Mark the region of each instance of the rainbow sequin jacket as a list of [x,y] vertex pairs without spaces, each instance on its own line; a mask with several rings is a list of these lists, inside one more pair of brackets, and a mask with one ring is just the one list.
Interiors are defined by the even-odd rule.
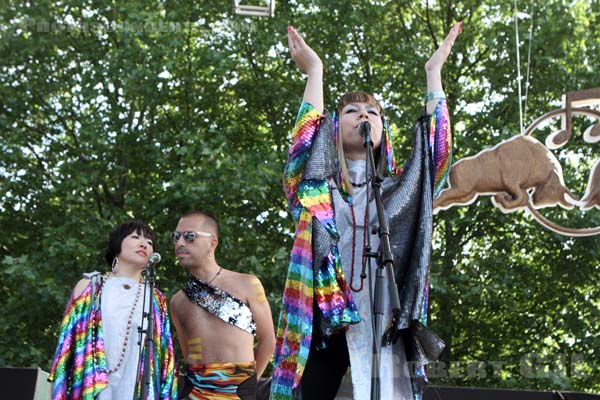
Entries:
[[[337,244],[339,236],[336,225],[331,191],[334,184],[344,190],[335,146],[337,138],[337,121],[320,113],[310,104],[303,102],[298,113],[284,174],[284,190],[296,227],[295,237],[283,297],[283,307],[279,319],[271,393],[271,400],[300,398],[298,388],[314,339],[317,348],[324,348],[331,334],[344,330],[348,325],[358,323],[360,319],[342,270]],[[382,184],[382,197],[389,223],[395,272],[402,308],[399,324],[407,353],[407,358],[414,365],[413,384],[416,393],[421,392],[425,380],[424,365],[438,356],[444,346],[443,342],[426,327],[429,268],[431,250],[433,198],[445,182],[451,162],[451,132],[446,101],[441,99],[432,115],[421,115],[414,128],[412,153],[401,171],[397,169],[394,160],[390,131],[386,123],[379,153],[380,165],[385,166],[386,175]]]
[[[77,298],[70,297],[62,322],[52,368],[48,380],[53,382],[52,400],[93,400],[108,384],[108,367],[105,354],[100,303],[101,290],[102,286],[98,275],[94,275],[85,289]],[[176,400],[178,396],[177,390],[176,365],[169,318],[165,296],[156,287],[153,292],[154,336],[154,345],[151,351],[151,379],[148,399]],[[137,376],[143,376],[143,359]],[[139,396],[139,386],[135,392]]]

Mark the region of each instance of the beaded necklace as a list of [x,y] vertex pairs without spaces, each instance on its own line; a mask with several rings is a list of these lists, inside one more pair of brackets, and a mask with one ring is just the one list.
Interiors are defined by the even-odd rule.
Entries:
[[[138,288],[137,290],[135,299],[132,307],[127,321],[127,325],[124,339],[123,343],[117,364],[114,368],[108,370],[107,373],[110,374],[114,373],[119,370],[124,360],[131,328],[133,324],[133,319],[136,308],[141,294],[142,284],[138,284]],[[102,281],[102,287],[103,285],[107,279]],[[128,289],[125,285],[123,286]]]
[[351,186],[359,188],[367,184],[367,181],[363,181],[365,182],[356,183],[354,182],[350,182],[351,184]]
[[[364,243],[366,242],[367,226],[367,215],[366,208],[364,213],[363,238],[363,247],[361,255],[361,262],[362,264],[360,278],[360,287],[357,289],[353,287],[355,268],[355,257],[356,235],[356,219],[354,209],[352,202],[349,203],[351,212],[353,229],[352,242],[351,272],[350,281],[350,289],[354,292],[359,292],[363,290],[364,282],[367,276],[365,271],[366,267],[364,251]],[[367,201],[366,207],[369,206]]]

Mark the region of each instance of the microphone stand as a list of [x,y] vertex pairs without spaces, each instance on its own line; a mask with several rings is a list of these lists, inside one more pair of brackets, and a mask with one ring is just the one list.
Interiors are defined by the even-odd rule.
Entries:
[[[384,304],[383,290],[384,284],[384,267],[388,277],[388,286],[392,311],[392,320],[391,331],[387,335],[397,339],[398,323],[401,309],[398,291],[395,281],[393,265],[393,257],[389,237],[389,229],[383,206],[381,194],[381,185],[383,178],[376,172],[373,151],[373,144],[371,139],[369,122],[363,122],[360,130],[364,137],[364,146],[366,150],[366,178],[368,183],[370,177],[377,213],[379,227],[378,231],[382,252],[370,252],[370,244],[366,246],[364,256],[377,259],[377,269],[375,283],[373,311],[373,353],[371,371],[371,400],[379,400],[381,396],[380,368],[381,360],[381,349],[384,338],[383,330]],[[365,212],[367,212],[369,205],[369,200],[367,196]],[[367,239],[371,232],[367,232]],[[372,176],[368,176],[370,171]]]
[[[144,279],[144,292],[142,325],[137,328],[140,336],[138,343],[139,347],[138,372],[136,379],[136,383],[134,391],[134,400],[136,400],[136,391],[140,384],[139,368],[142,360],[143,359],[143,372],[140,391],[140,400],[147,400],[149,397],[149,390],[151,382],[151,373],[150,369],[151,363],[152,350],[154,343],[154,316],[152,302],[153,304],[153,290],[155,286],[155,279],[156,275],[154,265],[149,264],[143,271]],[[147,295],[146,295],[148,288],[150,293],[150,303],[147,312],[145,307]],[[145,339],[142,344],[143,334],[146,334]],[[146,321],[146,329],[144,329],[144,321]],[[142,346],[143,344],[143,357],[142,356]]]

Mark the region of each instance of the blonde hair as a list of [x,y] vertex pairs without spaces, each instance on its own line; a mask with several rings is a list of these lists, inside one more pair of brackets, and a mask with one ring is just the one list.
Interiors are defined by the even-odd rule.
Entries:
[[[376,107],[383,120],[384,111],[381,105],[372,94],[362,91],[352,91],[344,94],[340,99],[336,108],[336,112],[339,121],[341,114],[341,112],[346,105],[354,103],[367,103]],[[352,196],[352,186],[349,178],[349,174],[344,151],[343,136],[338,124],[337,143],[337,152],[342,174],[342,182],[345,189]]]

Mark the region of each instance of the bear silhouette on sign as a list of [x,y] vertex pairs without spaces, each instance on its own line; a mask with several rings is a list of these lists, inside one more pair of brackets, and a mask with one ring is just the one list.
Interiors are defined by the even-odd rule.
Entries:
[[494,195],[492,202],[504,212],[509,212],[526,207],[530,199],[535,208],[539,208],[559,205],[566,209],[572,209],[577,202],[564,183],[561,165],[556,158],[541,142],[530,136],[517,135],[512,138],[502,142],[490,149],[485,150],[472,157],[462,159],[452,166],[449,177],[450,187],[442,191],[434,201],[434,209],[436,213],[441,209],[446,209],[454,205],[462,205],[471,203],[481,194]]

